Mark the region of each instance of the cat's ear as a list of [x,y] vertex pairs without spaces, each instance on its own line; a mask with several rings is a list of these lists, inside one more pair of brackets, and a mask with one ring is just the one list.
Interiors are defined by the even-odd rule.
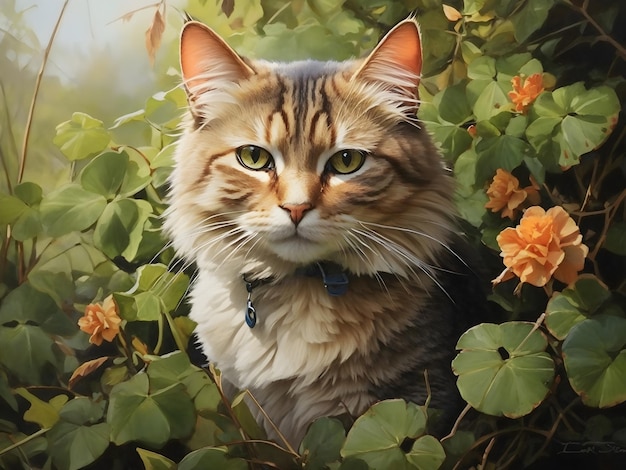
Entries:
[[402,98],[406,99],[405,104],[413,103],[414,108],[418,97],[418,88],[422,65],[422,59],[421,40],[418,25],[413,18],[402,21],[396,25],[379,43],[372,53],[367,57],[354,75],[352,80],[363,80],[383,85],[386,89],[390,89],[400,94]]
[[208,90],[219,89],[221,85],[234,83],[249,77],[255,73],[236,52],[214,31],[200,22],[192,21],[185,24],[181,32],[180,49],[180,59],[183,82],[191,101]]

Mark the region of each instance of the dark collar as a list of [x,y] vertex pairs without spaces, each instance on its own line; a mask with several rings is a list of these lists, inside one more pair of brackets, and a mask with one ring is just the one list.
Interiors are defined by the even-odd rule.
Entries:
[[[339,296],[343,295],[347,292],[349,284],[347,273],[340,265],[329,261],[320,261],[295,270],[295,276],[320,277],[329,295],[334,296]],[[247,290],[247,305],[245,313],[245,322],[252,329],[256,324],[257,318],[256,310],[252,301],[252,293],[255,288],[261,285],[272,283],[275,279],[272,277],[252,280],[248,280],[249,275],[243,274],[242,278]]]

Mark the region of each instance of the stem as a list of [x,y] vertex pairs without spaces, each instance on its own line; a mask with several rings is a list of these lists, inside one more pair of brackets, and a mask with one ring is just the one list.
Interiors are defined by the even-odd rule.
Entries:
[[573,3],[567,2],[566,3],[568,6],[581,14],[600,34],[597,38],[601,41],[607,42],[613,46],[616,50],[619,56],[624,60],[626,60],[626,48],[604,31],[600,24],[596,22],[594,18],[590,15],[587,9],[590,0],[585,0],[580,8]]
[[13,450],[35,439],[36,438],[41,436],[50,430],[52,428],[43,428],[38,431],[15,443],[1,450],[0,451],[0,456]]
[[23,178],[28,150],[29,139],[37,100],[39,93],[43,76],[48,60],[53,43],[57,33],[66,8],[70,0],[65,0],[44,53],[42,63],[37,75],[33,96],[31,101],[25,128],[22,150],[19,161],[19,166],[17,184],[21,183]]

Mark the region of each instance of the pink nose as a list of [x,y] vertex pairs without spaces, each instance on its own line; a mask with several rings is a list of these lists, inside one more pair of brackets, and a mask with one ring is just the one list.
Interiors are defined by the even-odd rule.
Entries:
[[313,208],[312,204],[308,203],[294,204],[290,203],[286,203],[279,206],[283,209],[289,213],[291,219],[295,225],[298,225],[304,216],[305,212]]

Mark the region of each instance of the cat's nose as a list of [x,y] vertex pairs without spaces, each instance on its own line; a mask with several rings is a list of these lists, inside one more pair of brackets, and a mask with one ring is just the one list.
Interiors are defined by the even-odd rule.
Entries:
[[279,206],[283,209],[289,213],[291,219],[295,225],[298,225],[304,216],[305,212],[306,212],[313,208],[313,205],[309,203],[291,204],[293,203],[286,203]]

